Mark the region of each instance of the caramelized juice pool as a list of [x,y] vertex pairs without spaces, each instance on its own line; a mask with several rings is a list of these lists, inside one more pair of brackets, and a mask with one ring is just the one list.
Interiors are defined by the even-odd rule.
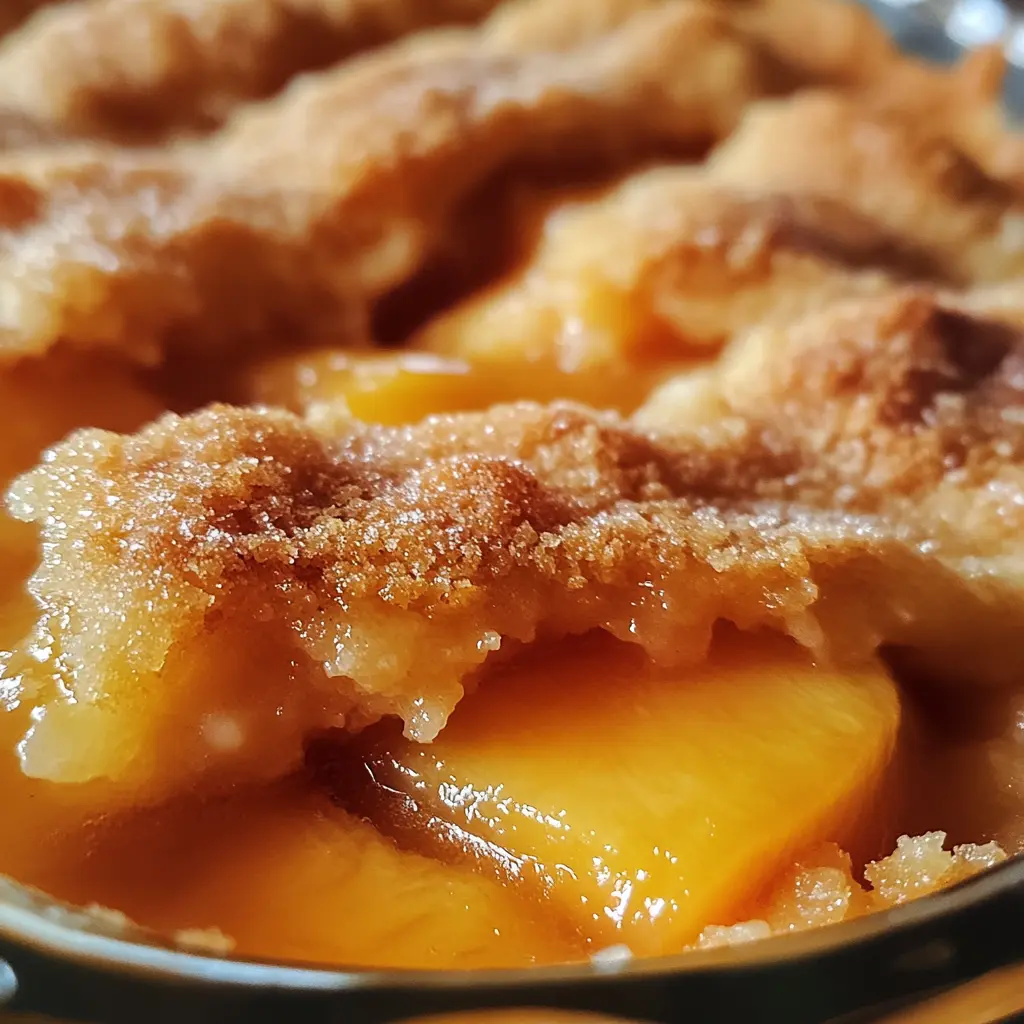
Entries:
[[[160,807],[107,817],[90,814],[90,793],[27,779],[21,773],[12,749],[27,723],[22,708],[0,715],[0,780],[4,793],[4,827],[0,833],[0,871],[77,905],[100,904],[165,933],[214,928],[231,938],[239,955],[287,961],[391,967],[511,967],[579,960],[596,947],[558,900],[496,879],[494,873],[443,857],[427,843],[395,840],[341,807],[345,793],[329,794],[309,771],[276,785],[204,799],[196,795]],[[1015,702],[1008,694],[993,699],[958,733],[955,716],[936,709],[919,710],[921,698],[904,694],[905,715],[897,755],[883,782],[889,791],[870,804],[877,813],[844,840],[865,857],[887,855],[899,833],[942,828],[954,842],[999,839],[1014,853],[1019,824],[1013,812],[1020,765],[1016,759]],[[593,694],[592,680],[565,677],[559,704],[584,706]],[[734,919],[757,915],[757,905],[734,908]],[[602,657],[615,658],[616,644],[603,639]],[[760,742],[771,742],[773,722],[767,721]],[[465,716],[473,715],[472,694],[466,698]]]

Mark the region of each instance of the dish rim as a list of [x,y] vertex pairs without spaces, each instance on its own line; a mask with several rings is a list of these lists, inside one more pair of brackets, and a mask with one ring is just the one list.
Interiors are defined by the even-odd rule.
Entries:
[[769,967],[774,964],[798,962],[865,946],[881,937],[904,938],[971,908],[1016,895],[1024,902],[1024,854],[1019,854],[951,888],[855,919],[732,946],[689,950],[669,955],[626,958],[612,962],[581,961],[563,964],[491,969],[429,968],[378,968],[266,960],[174,944],[145,929],[104,918],[102,912],[73,907],[0,875],[0,955],[11,945],[82,966],[121,974],[195,982],[309,991],[397,988],[410,990],[465,989],[484,991],[496,987],[591,981],[612,978],[650,979],[726,971],[741,966]]

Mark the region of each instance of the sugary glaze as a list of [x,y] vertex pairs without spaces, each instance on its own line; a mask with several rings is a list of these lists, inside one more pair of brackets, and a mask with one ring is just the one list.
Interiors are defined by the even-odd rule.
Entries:
[[[1024,154],[998,115],[999,59],[983,52],[944,72],[902,58],[862,10],[821,0],[465,0],[427,6],[396,0],[84,1],[48,5],[0,43],[0,417],[0,476],[12,483],[0,540],[5,826],[0,868],[76,903],[99,902],[164,932],[215,929],[245,955],[360,964],[506,966],[579,958],[624,943],[640,955],[738,941],[845,919],[928,892],[994,864],[1024,841],[1019,743],[1024,512]],[[444,793],[497,785],[508,778],[522,826],[483,825]],[[687,843],[686,872],[654,870],[648,852],[704,820],[717,840]],[[577,817],[604,855],[571,837],[553,868],[558,816]],[[627,883],[666,913],[614,916]],[[522,861],[551,885],[516,883],[507,868]],[[634,771],[600,780],[600,766],[631,763]],[[806,778],[829,780],[800,799]]]

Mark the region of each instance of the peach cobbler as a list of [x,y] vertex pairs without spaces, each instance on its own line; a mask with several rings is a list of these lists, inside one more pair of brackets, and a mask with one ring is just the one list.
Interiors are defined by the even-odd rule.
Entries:
[[944,70],[901,56],[863,9],[835,0],[34,0],[0,17],[0,470],[8,495],[0,530],[0,872],[78,906],[105,908],[181,942],[288,961],[381,966],[516,966],[732,944],[854,918],[955,884],[1024,848],[1024,145],[1000,115],[1001,57],[983,50]]

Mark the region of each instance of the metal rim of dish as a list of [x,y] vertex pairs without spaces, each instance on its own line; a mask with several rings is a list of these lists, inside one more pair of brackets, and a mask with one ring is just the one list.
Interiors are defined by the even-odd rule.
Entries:
[[[175,948],[154,936],[90,918],[83,928],[83,914],[9,881],[0,897],[0,957],[10,961],[9,994],[12,1009],[78,1019],[66,1004],[80,1002],[85,1019],[117,1022],[151,1018],[153,1007],[172,1000],[191,1021],[244,1019],[251,1022],[278,1020],[283,1007],[303,1020],[327,1020],[342,1012],[364,1022],[408,1019],[412,1003],[420,1014],[530,1006],[610,1013],[638,1020],[672,1021],[683,1003],[691,1008],[691,1019],[708,1019],[711,1008],[751,1020],[821,1021],[922,998],[1024,959],[1024,857],[1017,857],[949,890],[849,922],[734,947],[691,951],[662,957],[504,970],[383,970],[272,963]],[[94,1018],[93,1003],[120,1007]]]

